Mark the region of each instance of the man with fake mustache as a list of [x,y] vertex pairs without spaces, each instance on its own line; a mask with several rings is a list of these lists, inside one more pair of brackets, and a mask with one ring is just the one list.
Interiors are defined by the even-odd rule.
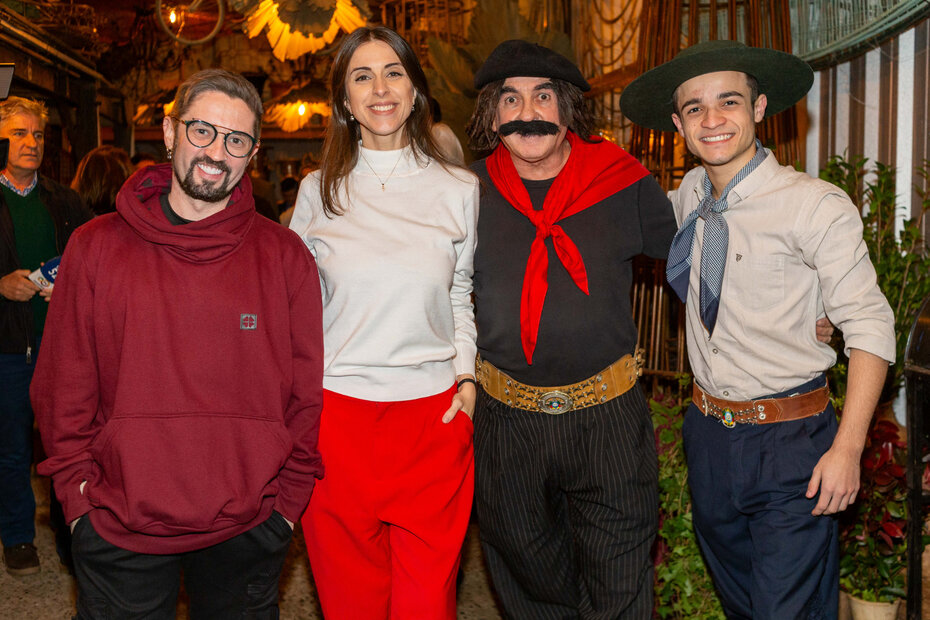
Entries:
[[497,47],[474,77],[480,95],[468,129],[472,148],[493,153],[472,167],[483,181],[474,277],[478,334],[480,396],[475,421],[476,507],[483,546],[494,584],[509,618],[651,618],[653,602],[651,549],[658,522],[657,462],[650,414],[637,380],[640,362],[635,354],[637,335],[630,308],[631,263],[639,253],[664,260],[676,229],[671,204],[644,166],[614,144],[592,137],[593,119],[582,94],[590,88],[573,62],[545,47],[513,39]]
[[322,467],[316,445],[322,397],[322,325],[320,285],[313,257],[295,234],[256,214],[246,167],[258,149],[263,105],[254,87],[239,75],[213,68],[194,75],[178,88],[174,110],[162,123],[169,163],[141,168],[126,183],[117,197],[117,212],[99,217],[73,234],[62,261],[31,395],[48,457],[38,471],[51,476],[73,534],[79,618],[174,617],[182,571],[192,618],[278,618],[278,581],[294,525],[306,507]]

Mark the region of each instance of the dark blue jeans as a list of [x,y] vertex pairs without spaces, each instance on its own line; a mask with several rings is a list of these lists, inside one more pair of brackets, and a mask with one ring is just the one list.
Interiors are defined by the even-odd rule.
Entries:
[[0,540],[5,547],[32,542],[35,535],[35,500],[31,484],[32,445],[33,441],[33,413],[29,397],[29,388],[35,366],[39,346],[37,341],[30,364],[24,354],[0,354]]
[[[738,424],[728,429],[716,418],[703,415],[693,403],[685,415],[683,432],[693,504],[693,521],[697,537],[728,619],[778,620],[789,618],[800,620],[825,620],[837,618],[839,577],[837,524],[834,517],[810,515],[819,498],[807,499],[805,494],[814,466],[831,446],[838,426],[832,403],[822,413],[808,418],[765,425]],[[825,384],[822,376],[789,392],[805,393]]]

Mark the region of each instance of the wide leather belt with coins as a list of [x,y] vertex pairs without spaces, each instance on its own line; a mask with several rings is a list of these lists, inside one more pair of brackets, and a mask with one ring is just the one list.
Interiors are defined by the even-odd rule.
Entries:
[[509,406],[531,412],[537,412],[555,415],[577,410],[608,402],[629,390],[636,382],[642,371],[643,355],[642,350],[637,350],[636,355],[627,355],[595,375],[582,381],[568,385],[549,387],[533,386],[522,383],[510,377],[479,356],[476,363],[477,378],[485,392],[493,398]]

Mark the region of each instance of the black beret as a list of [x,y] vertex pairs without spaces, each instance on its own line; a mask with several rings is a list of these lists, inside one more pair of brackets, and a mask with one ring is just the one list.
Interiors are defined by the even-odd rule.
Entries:
[[572,84],[586,92],[591,88],[576,65],[561,54],[540,45],[515,39],[506,41],[497,46],[474,76],[474,87],[480,89],[492,82],[513,77],[534,77],[559,79]]

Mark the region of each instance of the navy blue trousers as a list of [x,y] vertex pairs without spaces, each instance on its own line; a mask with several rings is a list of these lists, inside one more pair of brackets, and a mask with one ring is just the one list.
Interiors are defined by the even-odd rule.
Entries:
[[[831,446],[838,426],[832,403],[822,414],[804,419],[764,425],[739,424],[728,429],[716,418],[704,415],[692,404],[684,417],[683,432],[693,504],[693,520],[696,533],[726,614],[729,619],[777,620],[790,619],[836,619],[838,612],[839,554],[836,518],[811,515],[818,499],[804,497],[814,466]],[[825,384],[822,376],[782,395],[811,391]]]
[[35,535],[35,500],[31,484],[31,472],[33,437],[33,412],[30,401],[29,390],[38,350],[38,341],[28,364],[25,354],[0,354],[0,539],[5,547],[32,542]]

